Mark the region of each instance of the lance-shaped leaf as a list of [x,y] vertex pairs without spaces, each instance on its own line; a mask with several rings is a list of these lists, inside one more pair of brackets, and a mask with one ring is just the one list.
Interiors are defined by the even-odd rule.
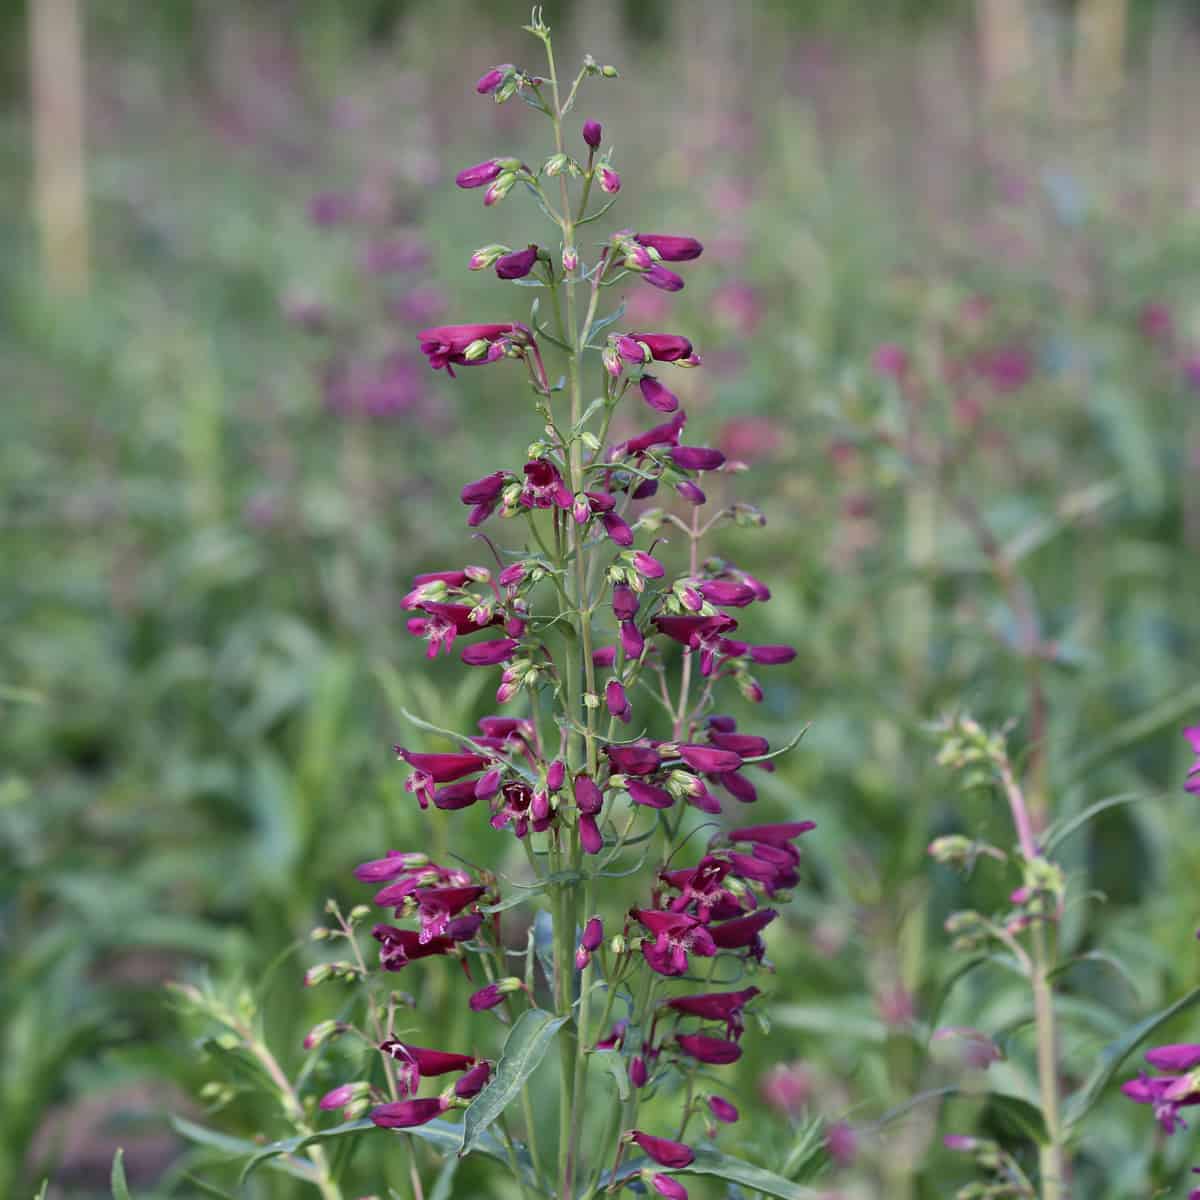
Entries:
[[460,1155],[464,1156],[478,1149],[483,1134],[519,1094],[521,1087],[539,1065],[559,1028],[570,1018],[552,1014],[539,1009],[531,1009],[522,1014],[508,1035],[498,1064],[492,1079],[465,1111]]
[[1136,1025],[1104,1048],[1091,1074],[1081,1088],[1071,1099],[1067,1107],[1066,1125],[1069,1130],[1085,1117],[1097,1103],[1127,1057],[1163,1025],[1200,1001],[1200,988],[1196,988],[1169,1006]]
[[[113,1200],[132,1200],[127,1184],[123,1161],[123,1149],[118,1149],[114,1156],[111,1169],[110,1186]],[[43,1194],[46,1189],[43,1185]]]
[[[820,1200],[824,1194],[803,1186],[774,1172],[733,1156],[724,1154],[713,1148],[695,1148],[695,1157],[687,1167],[671,1173],[680,1175],[693,1174],[713,1176],[741,1186],[745,1189],[782,1200]],[[643,1157],[624,1161],[618,1172],[619,1180],[634,1175],[643,1167],[652,1166],[651,1160]],[[601,1175],[600,1186],[607,1186],[611,1181],[611,1170]]]
[[294,1155],[311,1145],[373,1130],[377,1127],[368,1119],[364,1118],[307,1134],[277,1141],[259,1148],[243,1168],[239,1181],[239,1187],[257,1167],[279,1156],[289,1156]]

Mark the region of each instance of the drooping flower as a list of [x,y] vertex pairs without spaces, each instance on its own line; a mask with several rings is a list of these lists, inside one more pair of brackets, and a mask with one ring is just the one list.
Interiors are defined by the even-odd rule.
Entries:
[[642,745],[608,745],[603,748],[614,769],[621,774],[641,776],[653,774],[661,765],[662,759],[657,750],[650,746]]
[[637,1144],[647,1156],[660,1165],[672,1169],[681,1169],[691,1164],[695,1157],[694,1151],[685,1144],[647,1134],[641,1131],[635,1130],[629,1134],[630,1140]]
[[738,1121],[740,1115],[736,1106],[727,1100],[717,1095],[710,1095],[708,1102],[710,1111],[716,1120],[726,1123],[734,1123]]
[[679,403],[677,396],[666,388],[658,379],[651,375],[643,375],[639,382],[639,387],[644,400],[651,408],[664,413],[670,413],[676,411]]
[[752,986],[738,991],[722,993],[705,993],[673,997],[666,1002],[665,1006],[680,1014],[697,1017],[703,1020],[724,1022],[728,1036],[732,1038],[740,1035],[743,1028],[741,1014],[746,1005],[756,996],[760,994],[757,987]]
[[385,1128],[412,1128],[426,1124],[448,1110],[451,1105],[449,1100],[443,1097],[407,1100],[383,1104],[371,1110],[369,1117],[375,1125]]
[[742,1049],[736,1042],[703,1034],[682,1034],[676,1036],[676,1041],[685,1054],[709,1065],[730,1065],[741,1057]]
[[640,275],[643,281],[666,292],[676,292],[682,290],[685,284],[681,276],[658,263],[655,263]]
[[538,260],[538,247],[531,243],[526,249],[503,255],[495,261],[495,272],[500,279],[507,280],[514,280],[524,278],[530,274]]
[[667,1200],[689,1200],[689,1194],[683,1184],[670,1176],[660,1173],[650,1173],[649,1184],[657,1192]]
[[420,331],[417,335],[422,353],[426,355],[433,370],[444,369],[454,378],[453,365],[478,365],[495,361],[504,355],[508,339],[516,327],[512,324],[493,323],[434,327]]
[[645,939],[642,944],[643,956],[651,969],[665,976],[679,976],[687,970],[689,953],[709,958],[717,951],[707,928],[696,918],[687,914],[640,909],[633,912],[636,919],[649,930],[654,937]]
[[468,1071],[455,1083],[454,1090],[456,1097],[463,1099],[470,1099],[477,1095],[487,1083],[491,1074],[492,1064],[486,1060],[480,1062]]
[[433,791],[433,784],[449,783],[480,771],[488,764],[488,759],[476,754],[425,754],[412,752],[400,746],[394,746],[395,753],[414,769],[406,784],[406,789],[415,793],[422,808],[426,808]]
[[454,950],[454,942],[448,937],[430,939],[426,942],[421,942],[418,932],[387,925],[376,925],[371,933],[380,944],[380,965],[384,971],[399,971],[410,962],[421,958],[447,954]]
[[689,261],[697,258],[703,253],[703,246],[697,239],[688,236],[636,233],[633,238],[639,245],[655,250],[663,261],[674,262]]
[[465,189],[472,189],[484,186],[495,181],[505,170],[510,169],[504,165],[504,160],[493,158],[464,169],[456,175],[456,183],[458,187]]

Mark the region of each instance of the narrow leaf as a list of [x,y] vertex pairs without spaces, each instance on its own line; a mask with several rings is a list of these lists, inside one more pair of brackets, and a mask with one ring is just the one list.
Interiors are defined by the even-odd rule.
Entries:
[[112,1162],[110,1183],[113,1200],[132,1200],[128,1187],[123,1162],[123,1149],[117,1148]]
[[1078,1124],[1098,1102],[1128,1056],[1163,1025],[1179,1014],[1195,1005],[1200,999],[1200,988],[1195,988],[1166,1008],[1139,1023],[1104,1048],[1089,1078],[1068,1103],[1066,1123],[1068,1129]]
[[294,1156],[308,1146],[346,1136],[373,1130],[377,1128],[367,1117],[358,1120],[344,1123],[330,1128],[274,1142],[258,1149],[242,1170],[239,1182],[239,1187],[257,1167],[278,1156]]
[[465,1156],[478,1148],[481,1135],[500,1115],[518,1094],[522,1085],[539,1065],[559,1028],[570,1018],[552,1014],[539,1009],[530,1009],[522,1014],[508,1035],[494,1077],[465,1111],[460,1155]]
[[1126,793],[1108,797],[1094,803],[1061,825],[1053,825],[1042,840],[1044,853],[1049,856],[1059,844],[1103,812],[1116,807],[1131,804],[1143,799],[1151,799],[1144,793]]

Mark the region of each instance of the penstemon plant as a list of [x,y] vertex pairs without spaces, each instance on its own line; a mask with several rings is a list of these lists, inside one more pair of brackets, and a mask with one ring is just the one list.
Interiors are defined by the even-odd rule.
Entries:
[[[763,933],[799,877],[797,840],[813,822],[738,825],[721,815],[758,798],[749,768],[769,770],[780,751],[713,710],[723,687],[761,701],[755,668],[791,662],[794,648],[741,641],[735,611],[770,599],[766,586],[727,560],[705,556],[704,540],[716,526],[762,524],[752,506],[729,502],[707,517],[702,474],[736,469],[718,450],[681,443],[686,417],[658,370],[701,366],[690,340],[678,334],[619,330],[623,307],[601,313],[612,290],[626,280],[676,292],[684,281],[670,266],[700,257],[695,238],[620,230],[589,255],[579,235],[613,206],[621,186],[597,122],[585,121],[579,148],[568,140],[567,120],[586,80],[617,75],[588,56],[568,89],[559,82],[549,30],[536,12],[527,30],[545,49],[544,76],[505,64],[485,73],[476,90],[501,102],[517,96],[551,123],[554,150],[537,170],[515,157],[495,157],[459,173],[458,187],[483,190],[485,207],[523,191],[551,223],[554,247],[486,245],[471,256],[470,267],[543,289],[529,319],[425,329],[418,341],[435,371],[513,362],[525,368],[541,428],[519,470],[500,469],[462,489],[471,529],[498,515],[520,524],[528,541],[489,568],[474,566],[419,575],[405,599],[409,632],[427,641],[429,657],[456,649],[467,666],[502,668],[496,698],[504,711],[464,734],[413,721],[453,747],[433,754],[396,746],[415,802],[459,821],[486,819],[520,841],[528,874],[518,881],[480,867],[436,863],[426,853],[391,851],[353,871],[391,919],[369,926],[370,907],[328,905],[333,921],[315,936],[346,951],[309,969],[306,984],[347,981],[357,989],[346,1009],[312,1029],[305,1044],[316,1055],[337,1038],[371,1047],[369,1067],[320,1096],[316,1109],[342,1112],[344,1124],[329,1129],[235,1010],[196,990],[188,993],[275,1080],[297,1137],[271,1148],[331,1200],[340,1194],[329,1140],[379,1129],[406,1131],[454,1157],[482,1153],[509,1170],[524,1196],[586,1197],[633,1186],[686,1200],[683,1174],[710,1174],[765,1194],[794,1198],[811,1194],[783,1175],[719,1151],[714,1140],[740,1113],[721,1088],[719,1070],[739,1060],[744,1026],[762,992],[749,980],[767,969]],[[507,1031],[498,1058],[483,1057],[471,1046],[418,1047],[403,1038],[404,995],[393,990],[396,976],[435,956],[459,961],[475,988],[469,1000],[485,1042],[498,1022]],[[538,1127],[530,1079],[547,1055],[558,1057],[558,1131]],[[626,398],[646,403],[659,423],[620,442],[609,438],[615,412]],[[608,881],[642,874],[639,904],[613,912]],[[672,578],[655,547],[676,538],[687,548],[683,573]],[[541,909],[517,946],[509,923],[526,903]],[[658,510],[635,506],[662,491],[671,501]],[[793,1152],[785,1168],[794,1178],[804,1156]]]

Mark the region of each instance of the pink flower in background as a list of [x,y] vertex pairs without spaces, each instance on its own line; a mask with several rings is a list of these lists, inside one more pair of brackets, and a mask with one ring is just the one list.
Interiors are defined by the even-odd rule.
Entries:
[[971,364],[976,374],[986,379],[1000,393],[1010,393],[1022,389],[1032,376],[1034,367],[1032,356],[1025,348],[1013,345],[1007,345],[978,353],[972,360]]
[[1197,756],[1196,760],[1189,770],[1185,786],[1185,790],[1193,794],[1200,795],[1200,726],[1186,727],[1183,732],[1191,747],[1193,752]]
[[1138,323],[1141,333],[1150,341],[1163,343],[1171,341],[1174,330],[1174,321],[1170,310],[1166,304],[1152,301],[1144,305],[1139,314]]
[[1182,366],[1182,375],[1188,386],[1196,390],[1200,390],[1200,354],[1193,354],[1184,359]]
[[765,305],[758,290],[750,283],[739,280],[730,280],[720,284],[713,293],[710,303],[712,312],[717,321],[736,332],[741,338],[749,338],[755,334],[765,314]]
[[884,343],[877,347],[871,358],[871,364],[874,370],[881,375],[900,380],[907,374],[909,367],[909,357],[907,351],[902,347],[893,343]]
[[444,290],[434,285],[426,285],[408,289],[389,299],[387,307],[390,315],[403,323],[420,325],[437,319],[445,313],[449,305],[449,298]]
[[767,417],[753,416],[734,418],[725,423],[718,436],[718,444],[728,458],[739,462],[752,463],[771,458],[779,450],[782,440],[782,431],[776,423]]
[[801,1062],[775,1065],[760,1078],[759,1089],[761,1096],[769,1106],[790,1117],[796,1117],[808,1104],[815,1093],[815,1082],[809,1069]]
[[657,289],[639,289],[629,295],[626,301],[626,316],[632,323],[652,326],[668,320],[671,312],[671,303],[667,294]]

